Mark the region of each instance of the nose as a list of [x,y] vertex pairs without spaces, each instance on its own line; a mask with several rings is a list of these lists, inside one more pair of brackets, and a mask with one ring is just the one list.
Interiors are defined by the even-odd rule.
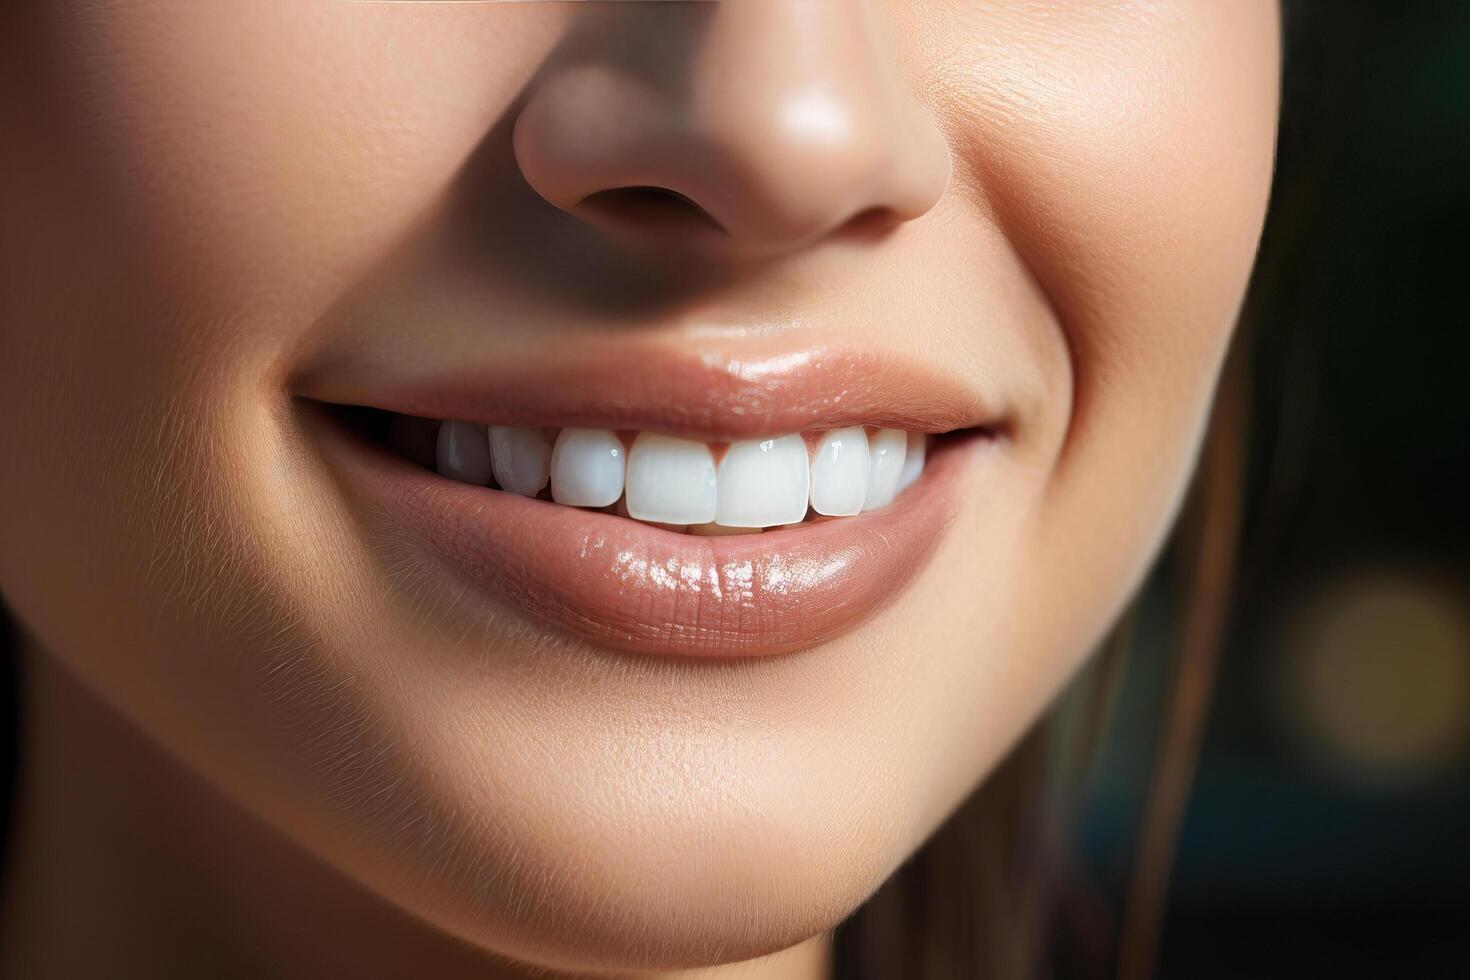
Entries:
[[859,221],[866,227],[892,227],[927,213],[942,195],[950,173],[949,149],[931,112],[915,98],[894,61],[869,0],[728,0],[716,3],[608,4],[591,38],[569,45],[567,58],[551,58],[529,91],[512,133],[517,162],[528,184],[554,206],[616,234],[681,246],[704,243],[743,253],[769,254],[800,248]]

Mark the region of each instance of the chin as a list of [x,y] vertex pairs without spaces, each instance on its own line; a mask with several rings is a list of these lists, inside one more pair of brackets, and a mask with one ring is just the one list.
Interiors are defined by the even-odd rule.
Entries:
[[[471,945],[534,967],[574,970],[667,969],[742,961],[783,950],[833,927],[859,907],[926,835],[938,811],[926,804],[935,794],[916,774],[873,775],[874,754],[865,735],[834,745],[824,733],[829,713],[855,712],[855,707],[817,703],[807,726],[796,704],[773,710],[769,684],[798,685],[805,678],[787,671],[730,672],[717,682],[656,662],[609,663],[609,654],[570,643],[542,643],[505,656],[521,679],[480,675],[485,689],[455,696],[428,690],[382,714],[399,718],[368,739],[360,729],[351,743],[385,745],[351,783],[339,782],[330,798],[333,818],[314,825],[298,811],[282,815],[281,825],[304,845],[382,898]],[[855,652],[838,644],[820,654],[852,660]],[[412,716],[414,704],[433,704],[432,716]],[[345,744],[328,752],[333,759],[352,751]]]

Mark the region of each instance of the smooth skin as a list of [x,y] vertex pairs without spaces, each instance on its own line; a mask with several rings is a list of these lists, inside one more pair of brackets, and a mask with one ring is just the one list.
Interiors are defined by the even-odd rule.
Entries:
[[[1136,588],[1177,509],[1258,243],[1273,163],[1280,57],[1276,0],[737,0],[721,3],[353,4],[335,1],[21,0],[0,12],[0,132],[0,591],[24,632],[24,766],[5,891],[4,976],[518,976],[525,968],[634,974],[734,964],[739,977],[822,976],[825,932],[862,902],[988,774],[1078,668]],[[321,461],[294,380],[352,352],[417,365],[636,335],[668,345],[767,353],[833,345],[959,364],[1022,409],[1004,443],[971,473],[964,508],[926,571],[875,619],[820,649],[713,665],[600,651],[508,611],[369,525]],[[685,200],[601,195],[633,184],[670,188]]]

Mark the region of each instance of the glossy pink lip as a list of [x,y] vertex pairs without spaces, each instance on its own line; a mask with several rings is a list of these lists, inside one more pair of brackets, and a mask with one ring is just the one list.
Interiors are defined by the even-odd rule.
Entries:
[[[1008,421],[961,380],[884,360],[815,352],[754,362],[622,348],[615,352],[558,355],[554,364],[525,363],[487,373],[369,386],[342,367],[298,386],[322,432],[326,453],[350,494],[366,494],[372,518],[411,528],[453,569],[531,618],[607,647],[653,654],[716,658],[782,654],[813,647],[855,628],[898,595],[926,564],[958,510],[967,466]],[[537,426],[586,425],[620,429],[651,429],[715,441],[853,424],[874,424],[930,433],[972,428],[937,441],[922,478],[883,510],[758,534],[718,537],[684,535],[624,518],[446,480],[366,440],[312,401],[373,407],[422,417]]]
[[579,343],[575,350],[529,356],[504,354],[493,369],[475,370],[337,362],[297,381],[297,393],[321,402],[367,406],[419,417],[535,427],[589,426],[625,430],[649,430],[715,441],[863,424],[931,433],[977,428],[1002,436],[1011,425],[1011,413],[958,375],[923,368],[893,356],[811,349],[754,359],[723,351],[692,351],[624,342],[613,347]]
[[363,489],[381,512],[415,530],[452,567],[532,617],[605,646],[645,653],[708,657],[731,657],[787,653],[816,646],[856,627],[899,593],[926,563],[957,510],[961,472],[983,440],[968,436],[938,449],[921,479],[888,508],[853,517],[748,535],[712,538],[681,534],[622,518],[446,480],[334,426],[328,438],[328,454],[352,486]]

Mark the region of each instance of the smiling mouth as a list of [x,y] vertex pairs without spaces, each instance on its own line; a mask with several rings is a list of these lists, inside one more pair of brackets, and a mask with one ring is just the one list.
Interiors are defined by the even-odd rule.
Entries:
[[[732,657],[788,653],[814,647],[853,629],[895,598],[926,564],[958,510],[968,464],[1004,435],[1004,420],[958,381],[886,364],[825,354],[752,362],[624,350],[578,362],[508,364],[473,377],[442,375],[367,388],[348,370],[298,385],[298,405],[364,523],[408,528],[448,573],[471,581],[487,603],[509,605],[534,622],[612,649],[690,657]],[[405,547],[403,534],[372,534],[372,540]]]

